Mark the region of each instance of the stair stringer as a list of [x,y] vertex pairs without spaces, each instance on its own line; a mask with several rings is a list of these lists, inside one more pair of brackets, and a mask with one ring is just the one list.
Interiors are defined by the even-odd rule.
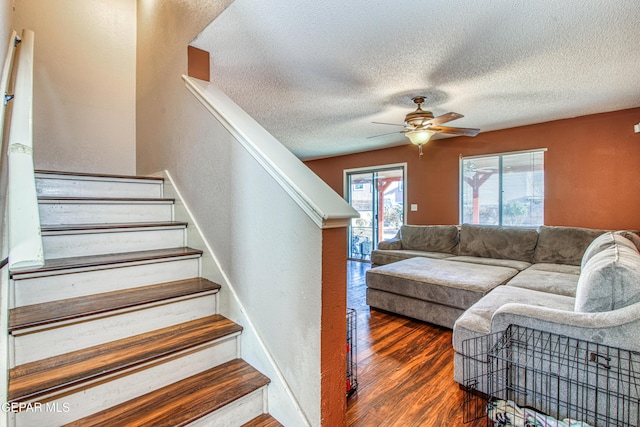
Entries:
[[166,170],[149,175],[155,177],[161,177],[165,179],[164,188],[164,197],[175,199],[173,221],[183,221],[188,223],[186,240],[194,247],[200,248],[203,252],[201,259],[201,276],[222,285],[222,290],[218,295],[216,312],[220,313],[220,299],[225,298],[230,308],[229,313],[224,313],[226,317],[243,326],[243,333],[239,336],[241,357],[262,372],[271,379],[268,389],[268,412],[284,425],[299,426],[311,426],[298,401],[253,323],[233,286],[232,282],[224,272],[209,243],[202,233],[197,220],[183,199],[169,171]]

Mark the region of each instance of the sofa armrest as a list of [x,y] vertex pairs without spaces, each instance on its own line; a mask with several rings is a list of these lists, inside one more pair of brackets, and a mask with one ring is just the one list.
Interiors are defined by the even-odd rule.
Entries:
[[378,249],[381,250],[398,250],[402,249],[402,244],[399,236],[397,235],[391,239],[384,240],[379,242],[378,245]]
[[493,314],[491,322],[491,332],[503,331],[511,324],[548,332],[628,350],[640,351],[640,302],[614,311],[591,313],[575,312],[517,303],[507,303],[502,306]]

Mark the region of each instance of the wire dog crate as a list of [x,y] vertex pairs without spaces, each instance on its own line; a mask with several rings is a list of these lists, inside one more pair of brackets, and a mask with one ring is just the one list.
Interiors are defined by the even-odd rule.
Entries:
[[506,331],[463,341],[463,364],[464,386],[466,393],[464,407],[464,421],[469,422],[486,416],[488,425],[509,426],[631,427],[640,425],[640,353],[514,325],[510,325]]
[[355,309],[347,308],[347,331],[346,354],[346,361],[347,365],[346,374],[346,392],[348,397],[356,391],[358,386],[357,377],[357,358],[356,360],[357,350],[356,342],[357,336],[357,314]]

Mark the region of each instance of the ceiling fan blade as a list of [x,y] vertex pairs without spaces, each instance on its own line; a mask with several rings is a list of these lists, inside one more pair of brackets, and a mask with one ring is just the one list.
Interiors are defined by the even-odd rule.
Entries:
[[445,126],[438,126],[436,127],[430,127],[430,129],[434,131],[439,133],[456,135],[469,136],[476,136],[480,131],[480,129],[468,128],[447,127]]
[[371,123],[378,124],[386,125],[399,126],[404,127],[404,124],[387,123],[381,122],[373,122]]
[[394,134],[402,133],[404,131],[397,131],[393,132],[387,133],[371,136],[367,137],[367,139],[377,138],[378,137]]
[[453,112],[449,112],[434,118],[428,121],[432,126],[438,126],[438,125],[464,117],[464,116],[458,113]]

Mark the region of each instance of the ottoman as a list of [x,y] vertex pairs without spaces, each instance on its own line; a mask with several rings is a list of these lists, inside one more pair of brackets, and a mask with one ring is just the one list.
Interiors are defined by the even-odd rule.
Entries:
[[519,272],[517,269],[505,267],[419,257],[405,260],[370,269],[366,274],[366,302],[370,306],[449,328],[452,328],[456,320],[463,312],[491,290],[505,283]]

